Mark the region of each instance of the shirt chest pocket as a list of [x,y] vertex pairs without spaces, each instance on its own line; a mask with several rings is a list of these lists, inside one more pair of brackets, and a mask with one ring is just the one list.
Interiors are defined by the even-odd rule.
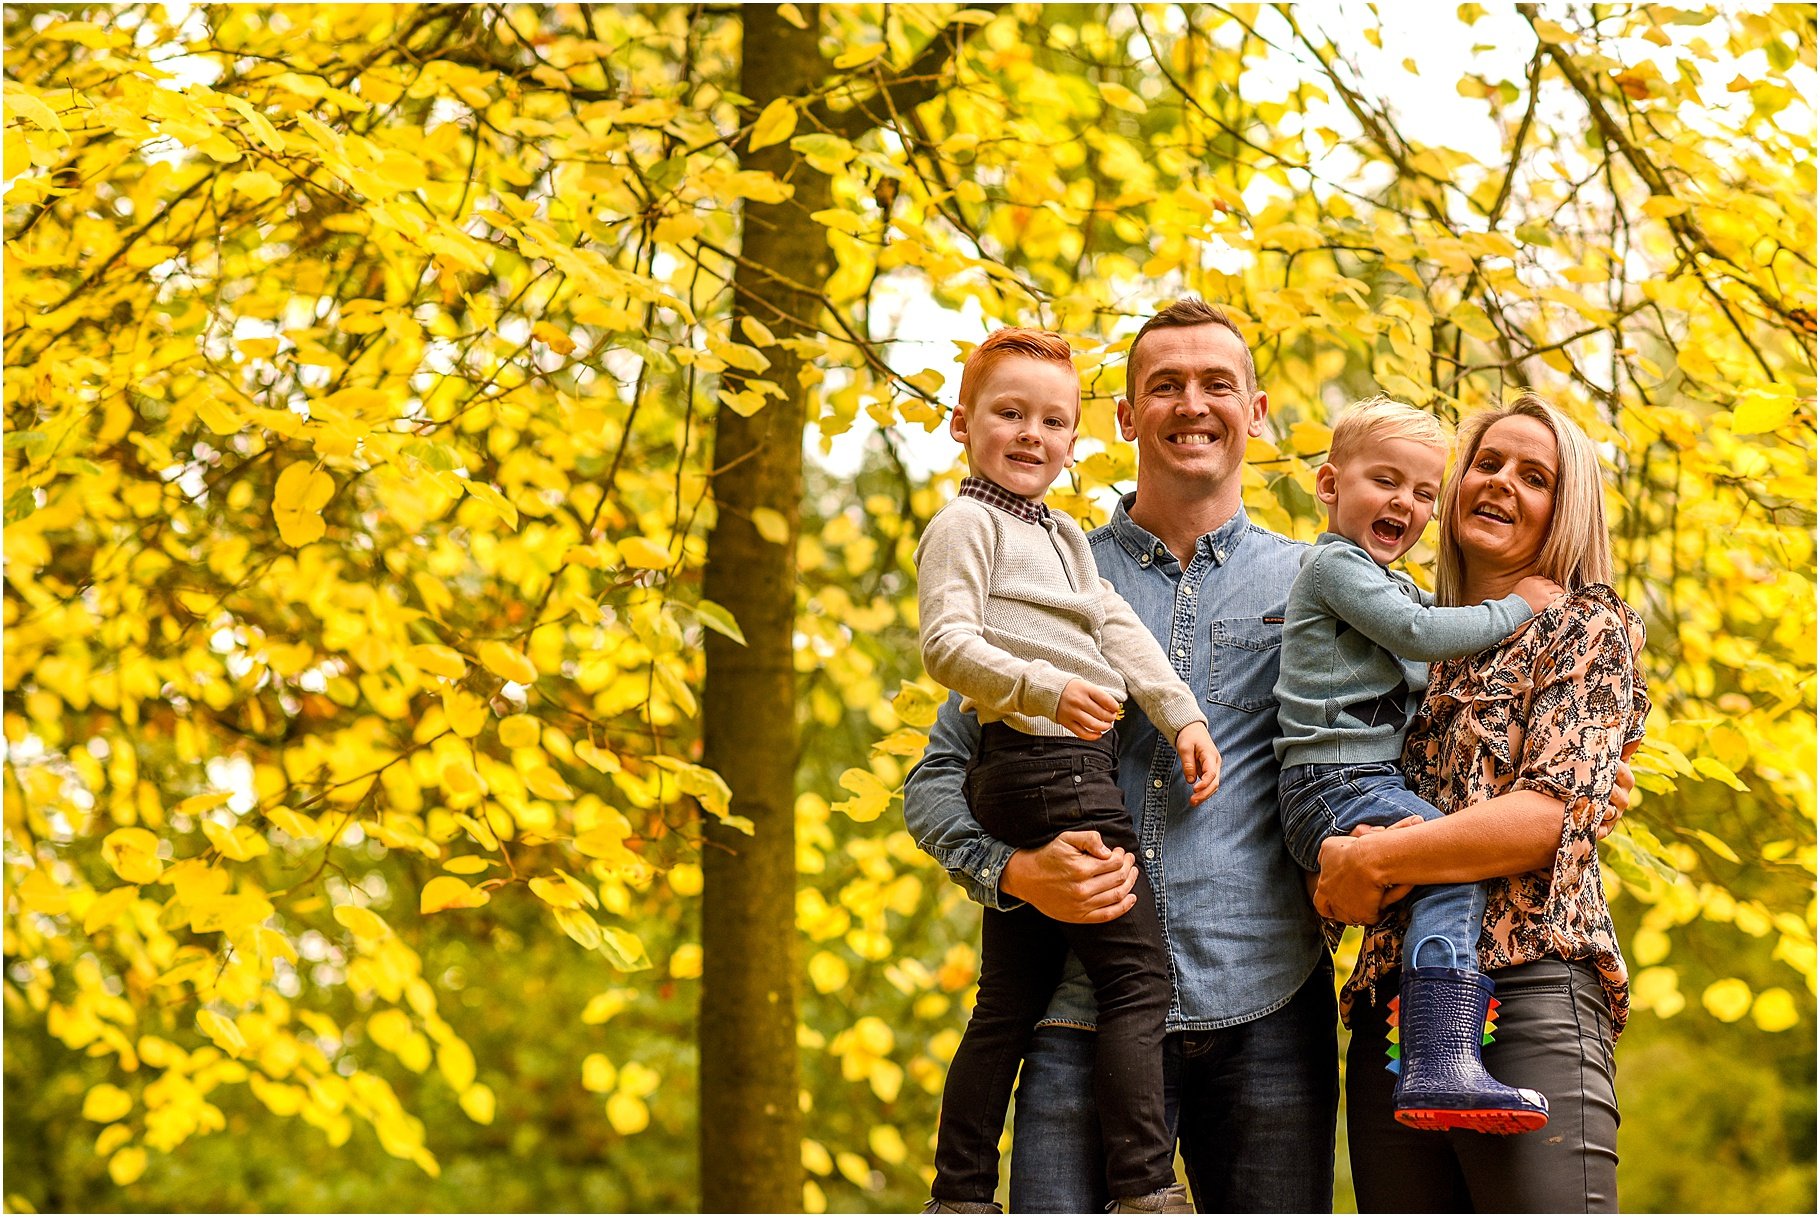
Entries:
[[1276,707],[1274,691],[1279,672],[1283,626],[1282,616],[1229,618],[1211,623],[1211,658],[1207,698],[1211,703],[1245,712],[1257,712]]

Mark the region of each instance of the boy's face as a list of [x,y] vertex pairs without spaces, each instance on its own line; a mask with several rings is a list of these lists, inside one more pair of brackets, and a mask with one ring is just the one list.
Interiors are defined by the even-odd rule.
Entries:
[[1370,437],[1339,466],[1329,462],[1317,471],[1317,496],[1329,506],[1329,530],[1358,544],[1380,565],[1387,566],[1410,549],[1431,521],[1445,466],[1445,450],[1415,440],[1389,437]]
[[1023,357],[1007,357],[989,368],[978,384],[973,405],[951,412],[950,433],[967,447],[973,474],[993,481],[1011,493],[1027,498],[1040,498],[1072,460],[1071,454],[1080,405],[1078,375],[1071,367]]

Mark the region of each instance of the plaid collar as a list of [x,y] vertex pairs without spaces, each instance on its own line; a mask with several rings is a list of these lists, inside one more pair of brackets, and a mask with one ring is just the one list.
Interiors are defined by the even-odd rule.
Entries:
[[1012,494],[991,480],[975,476],[968,476],[961,481],[958,493],[964,496],[973,497],[1002,510],[1028,523],[1041,524],[1048,518],[1049,510],[1044,503]]

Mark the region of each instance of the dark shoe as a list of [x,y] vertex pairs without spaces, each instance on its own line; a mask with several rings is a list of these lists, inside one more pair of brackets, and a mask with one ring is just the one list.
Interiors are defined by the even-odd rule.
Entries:
[[1192,1214],[1196,1211],[1189,1201],[1186,1187],[1179,1182],[1144,1195],[1114,1199],[1106,1211],[1110,1213],[1139,1213]]
[[1533,1089],[1509,1087],[1492,1077],[1481,1064],[1481,1045],[1490,1038],[1488,1016],[1495,1006],[1492,980],[1471,968],[1415,968],[1404,970],[1399,999],[1393,1004],[1392,1023],[1400,1045],[1397,1082],[1393,1092],[1396,1119],[1404,1125],[1423,1130],[1465,1129],[1482,1133],[1518,1134],[1544,1127],[1548,1118],[1547,1098]]
[[991,1202],[961,1201],[945,1201],[932,1198],[921,1211],[924,1214],[1000,1214],[1004,1211],[997,1203]]

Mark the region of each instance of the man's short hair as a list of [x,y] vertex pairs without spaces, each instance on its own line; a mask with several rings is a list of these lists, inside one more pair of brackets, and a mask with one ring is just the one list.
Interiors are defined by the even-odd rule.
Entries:
[[1255,364],[1250,348],[1238,326],[1224,311],[1195,296],[1184,296],[1159,311],[1144,323],[1133,339],[1127,354],[1127,397],[1136,391],[1139,349],[1143,339],[1155,329],[1184,328],[1211,325],[1223,326],[1238,337],[1244,356],[1245,387],[1248,398],[1256,393],[1257,383]]
[[969,409],[973,403],[980,382],[990,369],[1007,358],[1020,357],[1053,363],[1075,372],[1072,349],[1067,340],[1057,333],[1029,327],[1003,327],[989,334],[968,356],[964,364],[958,395],[961,409]]
[[1347,409],[1334,427],[1327,458],[1329,463],[1340,465],[1355,456],[1358,450],[1370,441],[1393,438],[1410,440],[1445,451],[1449,445],[1448,433],[1437,418],[1427,412],[1383,394],[1379,394],[1359,401]]

